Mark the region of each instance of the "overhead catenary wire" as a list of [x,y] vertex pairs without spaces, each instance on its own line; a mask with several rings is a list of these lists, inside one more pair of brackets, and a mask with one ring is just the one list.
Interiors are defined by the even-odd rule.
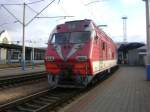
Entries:
[[[1,26],[5,25],[19,22],[19,23],[23,25],[23,21],[22,23],[15,15],[15,14],[12,13],[6,6],[7,5],[24,5],[37,14],[28,22],[28,23],[24,25],[25,27],[29,24],[39,15],[49,6],[56,0],[52,0],[47,6],[46,4],[46,8],[45,6],[40,12],[38,12],[35,10],[30,6],[29,5],[31,4],[38,3],[42,1],[45,1],[43,0],[39,0],[35,2],[30,3],[32,2],[28,3],[23,2],[25,3],[23,4],[0,4],[0,7],[5,9],[12,17],[16,19],[17,20],[9,23],[4,23],[0,25]],[[70,17],[74,17],[72,16],[58,16],[56,17],[51,17],[49,18],[54,18],[65,17],[63,18]],[[59,1],[60,3],[60,0]]]
[[75,17],[73,16],[54,16],[52,17],[35,17],[38,18],[60,18],[63,17],[61,18],[71,17]]
[[19,21],[17,19],[16,21],[10,22],[8,22],[0,24],[0,28],[1,27],[5,25],[16,23]]
[[46,0],[40,0],[36,1],[27,3],[25,4],[34,4],[39,3],[44,1]]
[[28,5],[26,5],[31,11],[37,14],[38,14],[38,12]]
[[24,5],[20,3],[21,4],[0,4],[1,5]]
[[[12,22],[7,22],[0,24],[0,27],[2,27],[2,26],[14,23],[17,23],[19,21],[14,21]],[[0,10],[2,8],[1,4],[0,6]]]
[[21,24],[23,24],[16,16],[3,5],[0,5],[13,17]]
[[[38,1],[27,3],[24,2],[24,4],[19,3],[17,4],[18,3],[14,4],[0,4],[0,7],[5,9],[14,19],[15,19],[17,20],[9,23],[5,23],[1,24],[1,26],[5,25],[20,22],[18,23],[23,24],[23,22],[18,19],[15,14],[14,14],[5,6],[10,5],[24,5],[34,12],[35,13],[37,14],[31,19],[31,20],[27,22],[28,23],[24,25],[27,26],[28,25],[36,18],[62,18],[71,17],[75,17],[73,16],[68,16],[64,15],[66,16],[61,16],[47,17],[38,17],[42,12],[54,2],[57,0],[51,0],[51,2],[39,12],[38,12],[31,7],[30,4],[33,4],[38,3],[46,0],[38,0]],[[66,10],[65,12],[64,8],[61,7],[65,14],[66,14]],[[60,1],[61,0],[58,0],[58,4]]]
[[[75,17],[73,16],[61,16],[47,17],[38,17],[42,12],[54,2],[57,0],[53,0],[47,5],[39,12],[38,12],[31,7],[30,8],[29,4],[33,4],[38,3],[46,0],[39,0],[37,1],[28,3],[20,4],[0,4],[0,6],[6,10],[13,18],[17,20],[17,22],[20,22],[18,23],[23,24],[7,7],[4,6],[7,5],[25,5],[26,6],[35,13],[37,14],[30,20],[25,24],[25,26],[29,25],[35,18],[62,18],[71,17]],[[62,6],[60,6],[64,13],[68,15],[68,14]],[[58,0],[58,4],[60,1],[61,0]],[[2,24],[4,25],[7,23]]]
[[64,17],[57,20],[55,21],[59,21],[67,18],[68,17],[76,17],[74,16],[70,16],[70,15],[63,7],[60,3],[60,0],[58,2],[60,10],[64,12],[65,15],[69,15],[67,16],[61,16]]
[[9,9],[4,6],[7,5],[23,5],[27,6],[30,10],[34,11],[36,14],[33,18],[26,23],[25,26],[29,25],[34,19],[38,16],[48,7],[55,1],[57,0],[53,0],[47,5],[39,12],[36,11],[27,4],[32,4],[44,1],[45,0],[37,0],[39,1],[32,2],[25,4],[27,3],[21,4],[0,4],[1,8],[2,7],[13,17],[21,24],[24,24],[9,10],[7,10]]
[[[45,7],[39,12],[30,20],[29,20],[26,25],[25,20],[25,14],[26,16],[25,10],[27,3],[26,5],[25,0],[23,4],[22,3],[23,9],[23,21],[21,22],[11,11],[6,8],[4,4],[1,4],[2,7],[14,18],[21,24],[22,24],[23,28],[23,42],[21,43],[23,43],[22,47],[23,45],[22,50],[22,70],[25,70],[25,41],[24,43],[25,35],[25,27],[28,25],[39,15],[48,7],[56,0],[52,0],[48,5],[45,6],[47,7]],[[32,2],[32,4],[39,2],[37,0],[36,2]]]
[[93,3],[100,2],[99,0],[95,0],[97,1],[93,1],[83,5],[85,5],[85,6],[89,5]]
[[52,0],[48,5],[45,6],[47,7],[45,7],[39,12],[30,20],[28,21],[30,22],[27,22],[26,26],[29,24],[38,16],[48,7],[56,0]]
[[[20,4],[22,3],[18,4],[0,4],[0,9],[3,8],[14,18],[18,21],[14,21],[13,23],[20,22],[18,23],[23,24],[10,10],[6,7],[4,6],[7,5],[24,5],[24,4],[30,9],[36,13],[39,13],[33,9],[29,6],[26,4],[33,4],[38,3],[43,1],[45,0],[40,0],[36,1],[28,3]],[[8,24],[11,24],[9,23],[4,23],[0,25],[1,26]]]
[[[98,2],[104,2],[108,0],[93,0],[94,1],[88,2],[88,3],[84,3],[83,0],[80,0],[81,3],[85,6],[85,8],[87,8],[88,11],[88,10],[90,15],[92,15],[93,19],[97,20],[97,17],[95,16],[95,13],[94,14],[93,11],[88,8],[88,6],[92,5]],[[103,16],[101,16],[102,19],[105,20],[103,19]],[[95,12],[95,11],[94,12]]]
[[81,4],[83,4],[83,6],[87,9],[89,14],[93,17],[95,18],[95,17],[92,11],[89,10],[82,0],[80,0]]
[[[1,5],[23,5],[23,3],[15,3],[17,4],[11,3],[3,3],[5,4],[0,4]],[[37,1],[26,3],[27,4],[34,4],[39,3],[44,1],[46,0],[37,0]]]

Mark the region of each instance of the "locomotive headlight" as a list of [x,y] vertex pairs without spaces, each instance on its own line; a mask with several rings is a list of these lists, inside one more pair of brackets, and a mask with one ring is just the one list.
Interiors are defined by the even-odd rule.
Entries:
[[75,58],[79,61],[87,61],[88,57],[87,59],[87,56],[78,56]]
[[49,61],[54,61],[54,56],[46,56],[46,60]]

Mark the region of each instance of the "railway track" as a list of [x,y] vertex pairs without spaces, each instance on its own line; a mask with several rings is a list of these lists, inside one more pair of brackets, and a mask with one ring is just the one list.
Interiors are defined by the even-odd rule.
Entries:
[[[48,112],[55,111],[55,112],[59,110],[60,108],[61,107],[65,105],[63,104],[67,104],[71,102],[77,98],[75,97],[79,97],[89,91],[95,87],[104,80],[108,78],[111,74],[106,75],[105,73],[105,75],[101,75],[101,79],[100,77],[99,80],[95,81],[97,82],[93,84],[84,89],[76,89],[66,88],[68,89],[62,88],[57,88],[45,90],[38,93],[34,94],[31,95],[14,101],[1,105],[0,106],[0,112]],[[116,71],[114,69],[112,73]]]
[[46,79],[46,72],[35,72],[37,73],[32,73],[28,74],[30,73],[26,74],[17,75],[9,76],[1,77],[0,80],[0,88],[2,89],[3,88],[7,88],[11,86],[15,86],[21,84],[22,84],[33,81],[38,80]]
[[50,112],[52,110],[57,109],[55,108],[69,101],[79,94],[81,91],[81,89],[70,89],[54,88],[56,89],[47,90],[31,95],[20,99],[6,104],[0,106],[0,112]]
[[98,83],[93,84],[93,85],[88,87],[84,89],[82,87],[82,89],[64,88],[57,88],[45,90],[35,94],[19,99],[8,103],[3,105],[0,105],[0,112],[49,112],[53,111],[52,112],[56,111],[65,104],[67,104],[73,101],[77,97],[79,97],[85,93],[89,91],[103,80],[107,78],[108,77],[102,77],[100,82],[99,80]]

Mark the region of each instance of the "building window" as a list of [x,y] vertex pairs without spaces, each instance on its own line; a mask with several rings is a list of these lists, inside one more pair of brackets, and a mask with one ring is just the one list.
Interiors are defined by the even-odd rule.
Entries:
[[17,60],[19,56],[19,52],[13,52],[11,58],[12,59]]

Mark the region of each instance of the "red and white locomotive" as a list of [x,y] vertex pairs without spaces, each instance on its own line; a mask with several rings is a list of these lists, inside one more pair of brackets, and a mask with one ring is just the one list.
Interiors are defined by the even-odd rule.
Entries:
[[56,26],[56,27],[51,34],[48,43],[48,47],[46,51],[45,58],[45,63],[46,69],[49,74],[48,75],[48,82],[52,85],[64,87],[68,87],[73,86],[78,87],[87,86],[92,80],[96,75],[103,71],[110,70],[117,65],[116,60],[116,46],[110,38],[100,29],[94,24],[92,20],[84,19],[86,20],[81,20],[65,22],[64,24],[60,24]]

